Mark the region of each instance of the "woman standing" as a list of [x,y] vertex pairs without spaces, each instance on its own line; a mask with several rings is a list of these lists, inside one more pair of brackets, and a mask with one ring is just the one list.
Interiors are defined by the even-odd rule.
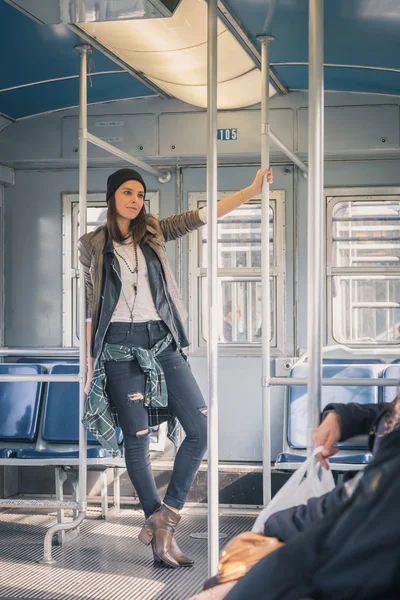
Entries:
[[[146,519],[138,539],[147,544],[152,543],[155,564],[172,567],[191,566],[194,562],[181,552],[173,536],[180,519],[179,512],[185,502],[207,447],[207,409],[204,399],[181,350],[189,345],[184,328],[185,310],[167,256],[165,243],[179,238],[203,226],[207,219],[207,209],[193,210],[161,220],[145,211],[146,184],[137,171],[127,168],[113,173],[107,180],[107,224],[79,239],[80,260],[84,267],[86,298],[88,363],[87,398],[83,423],[112,455],[118,455],[118,447],[114,426],[118,423],[123,431],[127,471],[140,500]],[[177,418],[187,434],[176,455],[171,479],[163,503],[159,497],[151,468],[149,448],[149,426],[159,422],[163,415],[168,414],[169,438],[175,440]],[[261,193],[264,177],[272,183],[272,169],[258,171],[254,181],[250,186],[219,202],[217,207],[218,217],[222,217]]]

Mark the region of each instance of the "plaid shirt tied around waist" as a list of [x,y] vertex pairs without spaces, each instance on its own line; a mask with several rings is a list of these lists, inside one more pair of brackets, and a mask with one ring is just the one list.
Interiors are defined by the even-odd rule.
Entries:
[[171,333],[155,344],[152,348],[147,350],[139,347],[130,348],[125,346],[105,343],[101,354],[95,366],[89,392],[86,400],[84,415],[82,421],[84,425],[113,457],[120,455],[115,428],[119,425],[117,415],[113,409],[106,392],[106,379],[105,362],[110,361],[129,361],[136,360],[145,374],[145,382],[144,403],[149,413],[149,427],[156,426],[168,420],[168,438],[177,446],[178,420],[168,412],[168,393],[164,373],[157,356],[170,345],[173,339]]

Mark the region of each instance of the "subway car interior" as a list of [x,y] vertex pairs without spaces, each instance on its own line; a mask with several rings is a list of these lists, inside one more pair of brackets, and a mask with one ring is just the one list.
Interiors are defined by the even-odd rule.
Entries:
[[[221,548],[236,535],[251,530],[257,515],[312,452],[312,436],[324,408],[332,403],[385,404],[395,400],[400,373],[400,2],[389,0],[0,0],[0,347],[0,599],[23,600],[189,600],[215,572]],[[160,219],[207,207],[207,224],[166,245],[168,259],[187,312],[187,361],[208,406],[208,448],[189,493],[177,539],[196,562],[192,569],[155,569],[138,537],[143,524],[143,511],[126,469],[122,431],[116,430],[120,453],[113,456],[82,424],[86,394],[86,299],[78,247],[78,238],[103,226],[107,221],[106,179],[119,168],[135,168],[146,182],[145,209]],[[336,482],[365,469],[373,459],[366,434],[341,442],[329,463]],[[164,494],[171,477],[176,451],[165,423],[149,428],[151,465],[159,493]],[[259,169],[272,167],[273,178],[260,193],[225,216],[217,217],[217,203],[251,185]],[[178,446],[186,438],[182,427],[178,427]]]

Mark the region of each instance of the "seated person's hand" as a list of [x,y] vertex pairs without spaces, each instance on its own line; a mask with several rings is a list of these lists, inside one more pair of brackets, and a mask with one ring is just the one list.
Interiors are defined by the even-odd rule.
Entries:
[[333,447],[341,439],[341,427],[340,418],[338,414],[334,412],[329,412],[320,425],[316,430],[313,437],[314,447],[323,446],[322,452],[317,456],[324,468],[328,470],[329,469],[329,465],[326,459],[332,456],[338,452],[338,449]]

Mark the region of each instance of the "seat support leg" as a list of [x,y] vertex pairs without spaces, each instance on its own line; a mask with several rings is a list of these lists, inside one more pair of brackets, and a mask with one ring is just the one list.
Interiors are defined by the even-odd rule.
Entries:
[[113,470],[113,506],[115,511],[119,513],[120,511],[120,470],[118,467],[114,467]]
[[101,476],[101,496],[102,514],[102,518],[107,521],[108,515],[108,491],[107,486],[108,488],[107,477],[107,470],[103,470],[105,471],[101,471],[100,478]]

